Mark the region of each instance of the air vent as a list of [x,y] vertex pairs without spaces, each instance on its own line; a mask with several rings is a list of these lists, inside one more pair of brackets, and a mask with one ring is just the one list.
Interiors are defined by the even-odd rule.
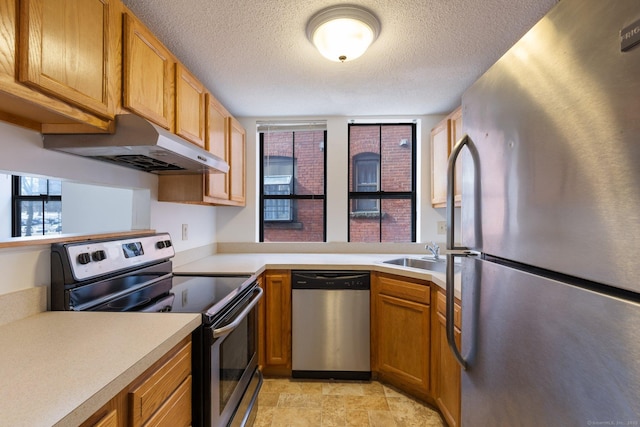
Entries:
[[133,168],[146,172],[159,171],[171,171],[184,170],[184,168],[143,155],[119,155],[115,156],[96,156],[98,159]]

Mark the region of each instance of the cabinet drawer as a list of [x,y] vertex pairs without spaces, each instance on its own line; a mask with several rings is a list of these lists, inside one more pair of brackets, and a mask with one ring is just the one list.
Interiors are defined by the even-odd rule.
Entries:
[[[437,292],[437,310],[440,314],[446,318],[446,295],[441,292]],[[459,303],[455,302],[454,305],[454,325],[459,329],[461,329],[461,307]]]
[[94,427],[118,427],[118,415],[117,410],[114,409],[96,423],[95,422]]
[[184,381],[191,374],[191,341],[184,346],[172,357],[146,379],[137,387],[129,392],[129,404],[131,412],[130,418],[132,426],[139,426],[144,424],[165,402]]
[[190,374],[179,387],[144,425],[147,426],[186,427],[191,425],[191,403],[192,381],[192,377]]
[[406,278],[401,279],[396,279],[392,277],[380,274],[378,280],[379,292],[388,295],[424,304],[430,304],[430,288],[427,283],[423,284],[407,282]]

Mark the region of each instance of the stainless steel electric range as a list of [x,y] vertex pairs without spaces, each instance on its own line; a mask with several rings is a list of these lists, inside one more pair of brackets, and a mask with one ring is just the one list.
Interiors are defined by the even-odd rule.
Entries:
[[257,395],[262,383],[262,376],[257,367],[257,304],[263,292],[257,285],[256,277],[251,275],[194,275],[173,273],[171,259],[175,254],[169,233],[113,239],[89,240],[53,244],[51,251],[51,310],[125,312],[123,311],[202,313],[202,325],[193,332],[193,390],[192,395],[193,409],[192,426],[215,427],[233,425],[252,425],[255,415]]

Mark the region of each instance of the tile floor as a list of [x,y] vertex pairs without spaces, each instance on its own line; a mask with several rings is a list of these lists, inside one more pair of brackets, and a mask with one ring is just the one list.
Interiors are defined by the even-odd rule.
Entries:
[[418,401],[403,394],[395,389],[377,382],[329,381],[273,378],[265,378],[258,400],[258,409],[254,427],[324,427],[341,426],[402,427],[441,427],[445,425],[438,412]]

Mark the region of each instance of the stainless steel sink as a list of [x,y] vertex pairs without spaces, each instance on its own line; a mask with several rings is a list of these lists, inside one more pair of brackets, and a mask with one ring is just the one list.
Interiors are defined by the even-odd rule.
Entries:
[[[446,270],[446,266],[447,264],[445,259],[441,259],[437,260],[430,258],[419,258],[404,257],[400,258],[383,261],[383,263],[401,266],[406,267],[415,268],[439,272],[444,273]],[[459,265],[454,266],[454,271],[459,271]]]

